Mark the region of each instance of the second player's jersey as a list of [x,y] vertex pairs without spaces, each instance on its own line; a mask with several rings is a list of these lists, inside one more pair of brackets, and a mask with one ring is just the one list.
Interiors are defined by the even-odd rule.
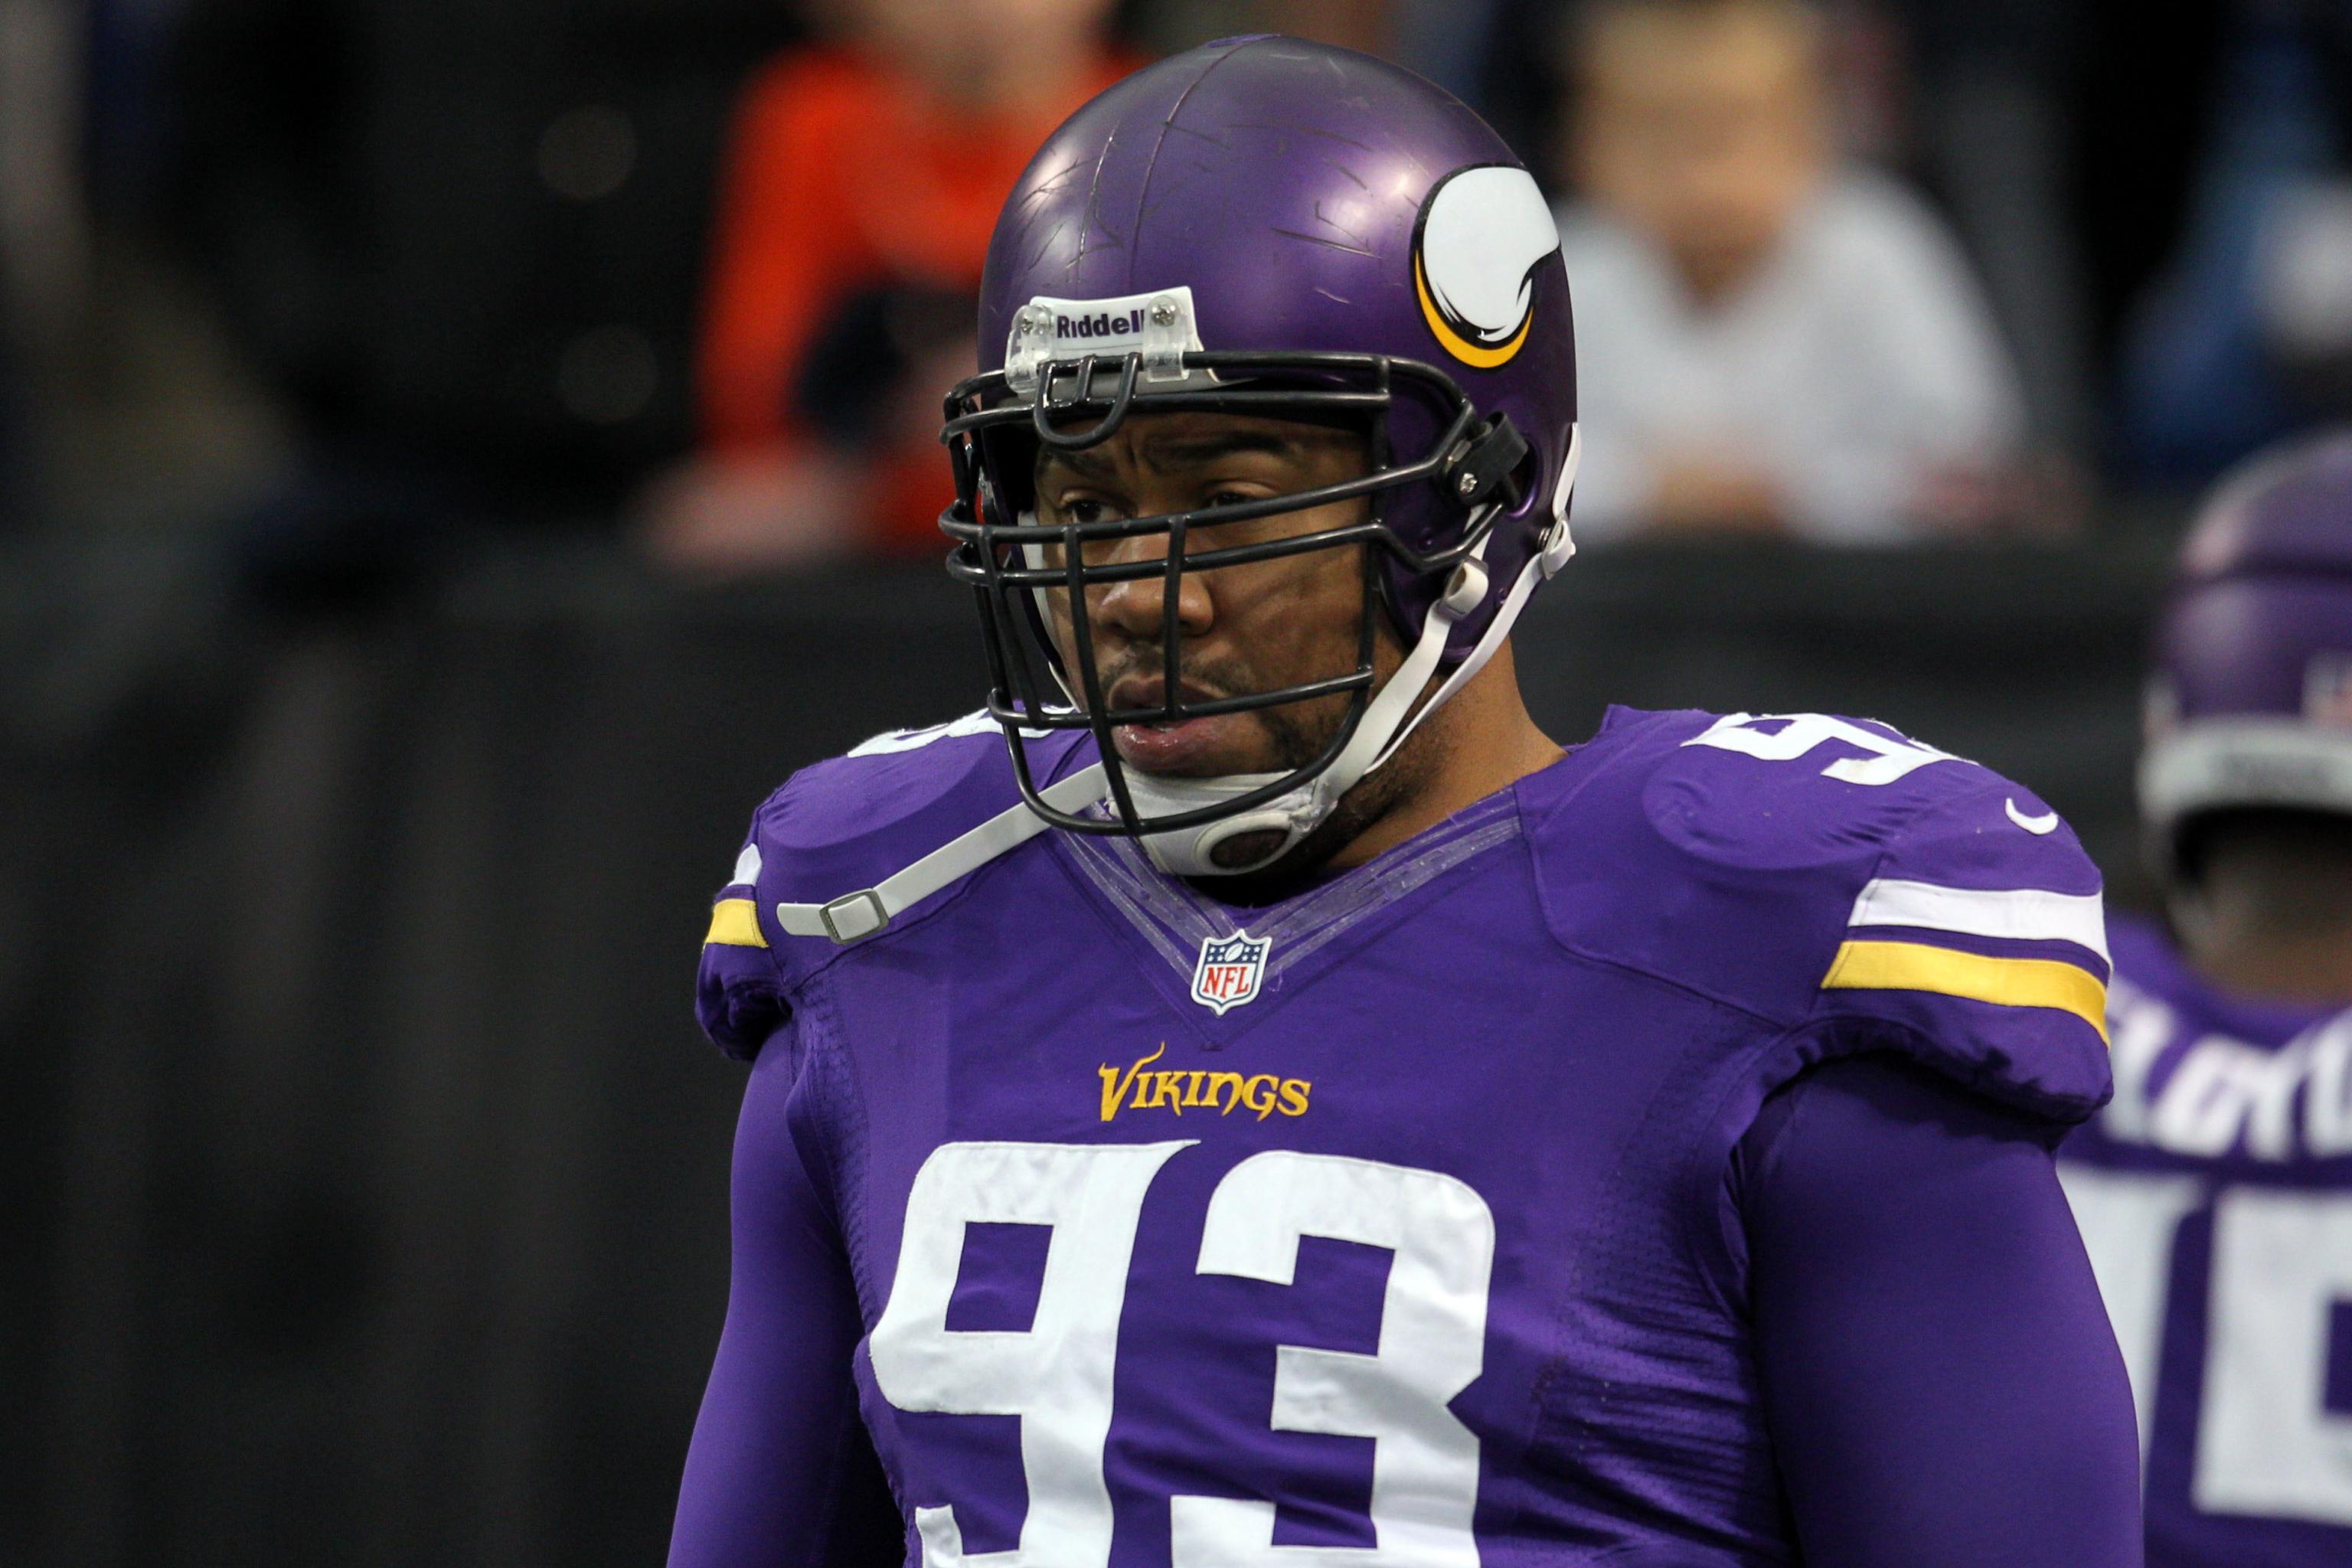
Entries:
[[2096,874],[2053,812],[2005,779],[1876,726],[1837,719],[1617,711],[1591,743],[1376,859],[1276,906],[1239,910],[1157,873],[1129,840],[1045,834],[847,946],[788,934],[774,912],[866,889],[1014,803],[1001,740],[971,723],[889,738],[801,774],[761,810],[705,949],[703,1021],[735,1053],[791,1052],[793,1142],[836,1224],[865,1332],[854,1361],[862,1410],[922,1562],[1166,1568],[1328,1560],[1288,1548],[1394,1546],[1380,1562],[1725,1566],[1792,1559],[1744,1313],[1746,1255],[1725,1191],[1728,1159],[1767,1095],[1818,1060],[1864,1050],[1897,1054],[2054,1128],[2086,1117],[2108,1090],[2101,1004],[2106,971]]
[[2161,931],[2138,921],[2117,921],[2110,1010],[2116,1094],[2110,1105],[2062,1149],[2061,1169],[2131,1374],[2145,1453],[2150,1568],[2339,1568],[2352,1562],[2352,1013],[2253,1003],[2220,993],[2189,970]]

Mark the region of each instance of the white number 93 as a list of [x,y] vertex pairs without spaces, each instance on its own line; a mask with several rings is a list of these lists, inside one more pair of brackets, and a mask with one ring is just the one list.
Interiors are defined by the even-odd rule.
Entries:
[[[1029,1502],[1016,1549],[966,1555],[951,1504],[916,1510],[926,1568],[1091,1568],[1109,1561],[1113,1511],[1101,1461],[1110,1421],[1118,1324],[1142,1200],[1158,1171],[1191,1142],[1118,1146],[963,1142],[934,1150],[914,1179],[890,1298],[867,1342],[879,1392],[901,1411],[1018,1415]],[[1371,1549],[1273,1545],[1273,1501],[1202,1496],[1171,1497],[1171,1568],[1469,1568],[1478,1561],[1472,1528],[1480,1470],[1478,1441],[1447,1406],[1481,1373],[1495,1229],[1489,1206],[1469,1186],[1444,1173],[1328,1155],[1267,1151],[1244,1159],[1219,1182],[1208,1205],[1196,1270],[1291,1285],[1300,1237],[1316,1235],[1392,1251],[1375,1353],[1278,1345],[1269,1420],[1275,1429],[1374,1438]],[[950,1331],[944,1325],[969,1224],[1037,1224],[1053,1227],[1034,1321],[1025,1331]]]

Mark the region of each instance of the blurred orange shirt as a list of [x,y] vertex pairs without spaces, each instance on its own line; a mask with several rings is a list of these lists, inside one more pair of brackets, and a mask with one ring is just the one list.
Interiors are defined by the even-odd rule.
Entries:
[[[1004,199],[1049,127],[1140,63],[1108,51],[1069,102],[1020,117],[978,118],[936,100],[913,79],[856,50],[834,47],[788,53],[751,80],[737,118],[720,201],[698,374],[705,446],[720,456],[804,447],[814,438],[793,416],[790,395],[803,357],[835,310],[861,289],[893,281],[977,293],[990,236]],[[910,553],[943,547],[935,518],[951,496],[945,451],[932,441],[926,449],[877,453],[869,509],[875,547]]]

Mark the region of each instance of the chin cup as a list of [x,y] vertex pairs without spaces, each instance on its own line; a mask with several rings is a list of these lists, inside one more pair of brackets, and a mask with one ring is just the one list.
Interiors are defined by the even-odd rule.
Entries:
[[[1328,773],[1256,809],[1191,827],[1145,834],[1139,840],[1155,865],[1169,875],[1187,878],[1237,875],[1262,869],[1289,852],[1329,814],[1338,798],[1328,791]],[[1130,796],[1140,815],[1164,816],[1212,806],[1275,783],[1286,775],[1274,773],[1237,774],[1211,778],[1166,779],[1132,772],[1127,776]],[[1280,836],[1268,850],[1240,864],[1220,863],[1213,855],[1218,847],[1244,836],[1267,833]]]

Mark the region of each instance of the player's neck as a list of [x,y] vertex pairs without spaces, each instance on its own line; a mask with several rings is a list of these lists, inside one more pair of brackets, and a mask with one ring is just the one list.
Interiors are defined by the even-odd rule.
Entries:
[[1525,708],[1509,645],[1507,641],[1486,666],[1423,724],[1391,764],[1417,775],[1411,790],[1326,862],[1333,871],[1360,865],[1561,758],[1564,750],[1541,731]]

